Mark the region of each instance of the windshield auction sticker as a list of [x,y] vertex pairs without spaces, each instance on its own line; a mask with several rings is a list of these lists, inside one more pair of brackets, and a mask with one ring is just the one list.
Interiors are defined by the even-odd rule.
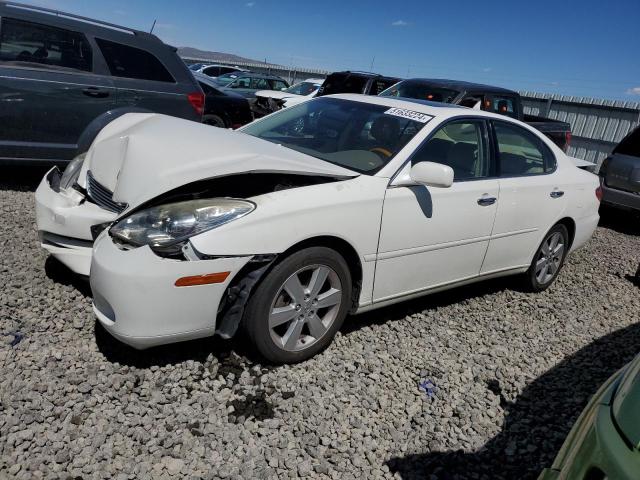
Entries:
[[433,116],[410,110],[399,108],[391,108],[384,112],[385,114],[392,115],[416,121],[422,123],[426,123],[431,120]]

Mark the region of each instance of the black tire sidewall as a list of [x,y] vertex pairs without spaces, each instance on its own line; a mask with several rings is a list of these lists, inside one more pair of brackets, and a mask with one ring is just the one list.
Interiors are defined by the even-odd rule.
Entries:
[[216,115],[205,115],[203,119],[203,123],[204,123],[211,126],[219,128],[226,128],[226,124],[224,120],[220,116]]
[[[269,271],[251,295],[244,313],[242,323],[243,329],[258,353],[270,362],[277,364],[300,362],[313,356],[325,349],[331,342],[333,338],[342,325],[351,305],[352,295],[352,281],[349,268],[343,257],[335,250],[325,247],[309,247],[292,253],[281,260]],[[271,338],[268,322],[272,301],[286,280],[296,271],[310,265],[323,264],[332,268],[337,274],[342,285],[343,299],[336,317],[332,325],[322,338],[306,349],[298,352],[289,352],[278,347]]]
[[[535,253],[531,264],[527,273],[527,284],[528,288],[535,292],[539,292],[545,290],[553,284],[558,276],[564,264],[569,248],[569,234],[567,228],[561,224],[557,224],[552,229],[547,232]],[[552,234],[557,232],[559,232],[563,237],[565,247],[559,267],[550,281],[544,284],[539,283],[536,277],[535,269],[535,265],[540,254],[543,245]]]

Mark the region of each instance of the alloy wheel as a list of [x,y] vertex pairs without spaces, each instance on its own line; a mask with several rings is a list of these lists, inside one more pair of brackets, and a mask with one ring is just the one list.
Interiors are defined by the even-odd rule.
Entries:
[[556,231],[547,237],[542,244],[535,266],[535,272],[536,280],[542,285],[549,283],[553,279],[560,267],[563,257],[565,248],[563,235]]
[[338,315],[342,301],[343,290],[339,276],[331,267],[324,265],[311,265],[299,269],[287,279],[279,289],[271,305],[269,316],[269,331],[272,339],[279,348],[288,351],[299,351],[308,348],[322,338],[332,325]]

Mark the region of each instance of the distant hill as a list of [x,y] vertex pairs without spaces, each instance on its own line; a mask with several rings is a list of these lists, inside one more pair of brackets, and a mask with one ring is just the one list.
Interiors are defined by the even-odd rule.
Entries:
[[256,60],[247,58],[232,54],[219,52],[207,51],[189,47],[178,47],[178,54],[182,57],[186,57],[204,59],[208,61],[214,62],[218,61],[228,63],[263,63],[263,61]]

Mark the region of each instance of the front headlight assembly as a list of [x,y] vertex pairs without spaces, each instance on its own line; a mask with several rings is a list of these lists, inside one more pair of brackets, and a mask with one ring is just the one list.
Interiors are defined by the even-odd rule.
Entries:
[[84,153],[77,156],[72,160],[68,163],[61,177],[60,182],[60,189],[66,189],[72,187],[76,182],[79,176],[80,172],[82,168],[86,153]]
[[255,208],[255,204],[245,200],[226,198],[213,198],[172,203],[153,207],[136,212],[113,225],[109,231],[110,235],[115,239],[133,246],[149,245],[154,250],[170,253],[179,251],[186,240],[191,237],[238,219],[252,212]]

